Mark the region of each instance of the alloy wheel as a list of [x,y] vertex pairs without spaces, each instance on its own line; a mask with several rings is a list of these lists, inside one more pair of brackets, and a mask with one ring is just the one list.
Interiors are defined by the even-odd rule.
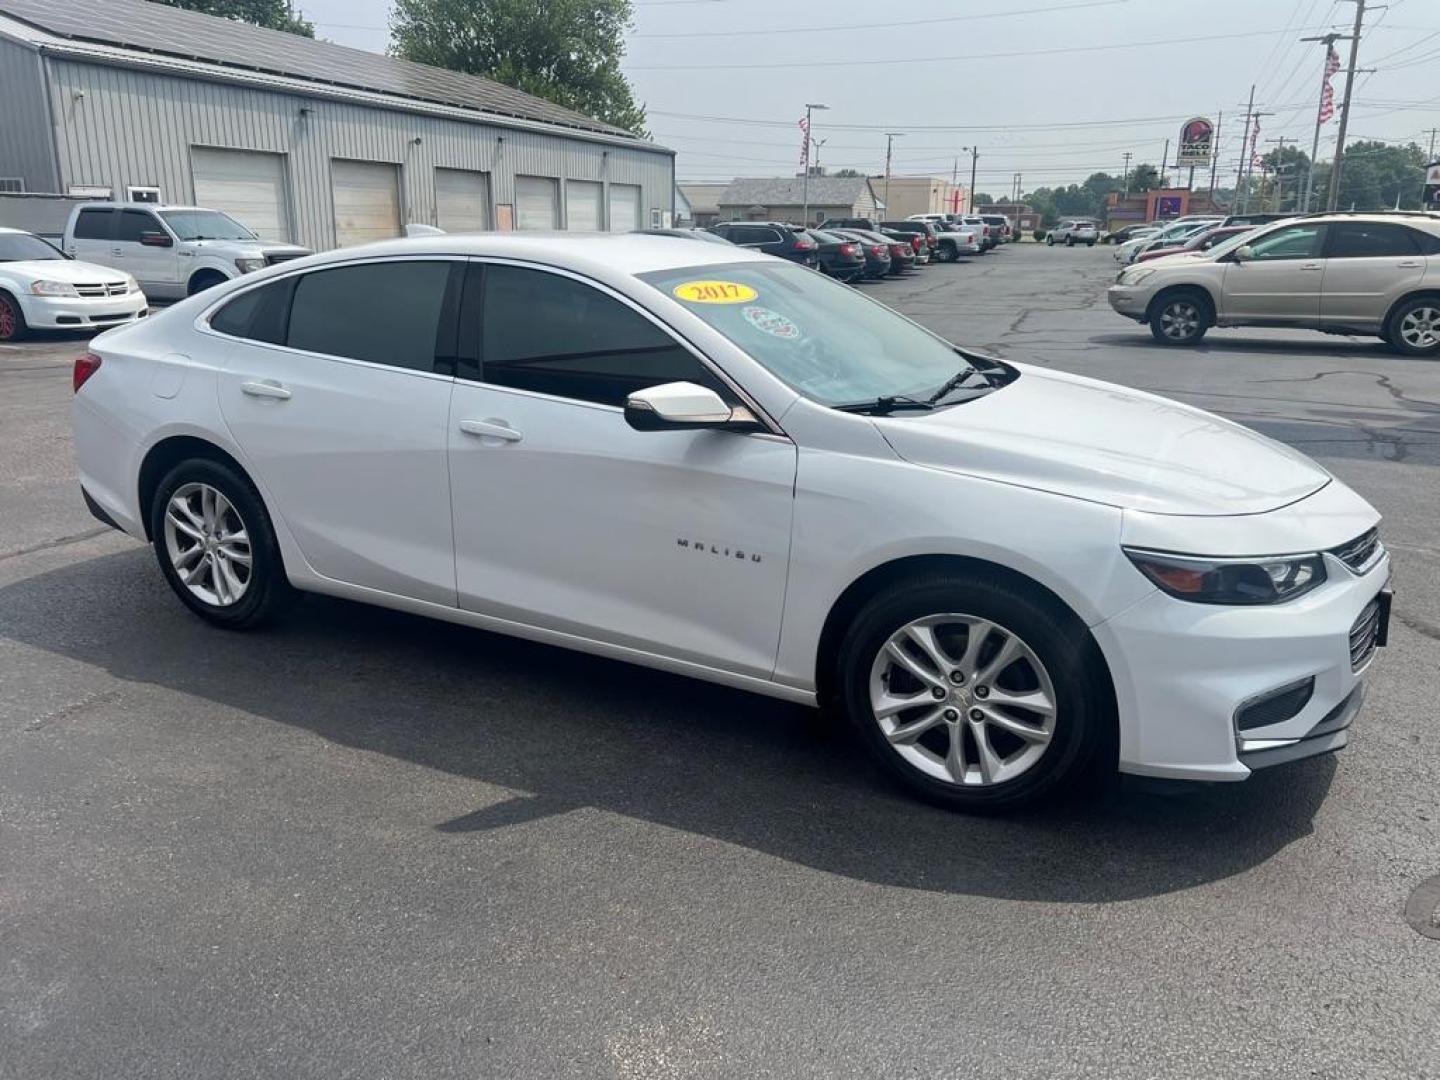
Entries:
[[1417,349],[1428,349],[1440,345],[1440,308],[1428,306],[1420,306],[1409,311],[1401,321],[1399,328],[1400,336],[1407,346]]
[[178,578],[195,597],[212,606],[228,607],[241,600],[250,586],[253,570],[253,556],[249,534],[236,508],[219,489],[205,483],[191,482],[177,487],[166,507],[164,525],[165,546],[173,569]]
[[986,787],[1008,782],[1027,772],[1042,758],[1054,735],[1058,701],[1049,674],[1035,651],[1015,633],[998,623],[968,614],[937,614],[913,620],[894,632],[886,641],[873,662],[869,680],[870,708],[880,730],[895,752],[912,767],[929,777],[957,786]]
[[1166,337],[1178,341],[1184,341],[1194,337],[1200,325],[1200,313],[1198,308],[1193,302],[1186,300],[1175,300],[1165,305],[1161,312],[1160,319],[1162,331]]
[[15,336],[18,324],[16,313],[10,302],[0,297],[0,340],[8,340]]

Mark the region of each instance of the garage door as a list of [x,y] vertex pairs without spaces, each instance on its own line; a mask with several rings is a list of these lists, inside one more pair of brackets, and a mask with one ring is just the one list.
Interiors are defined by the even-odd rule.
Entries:
[[518,229],[559,229],[558,183],[554,179],[530,176],[515,176],[516,225]]
[[436,226],[448,233],[484,231],[488,229],[488,210],[490,202],[488,176],[483,173],[457,169],[437,168],[435,172]]
[[400,236],[400,206],[398,190],[398,171],[393,164],[332,160],[331,167],[336,243],[340,248]]
[[603,185],[597,182],[571,180],[566,182],[566,229],[578,231],[601,231],[602,213]]
[[285,181],[284,155],[269,153],[196,147],[191,150],[192,171],[195,200],[198,205],[223,211],[267,241],[286,242],[292,240]]
[[640,186],[618,184],[611,184],[609,191],[610,230],[619,232],[640,229],[641,191]]

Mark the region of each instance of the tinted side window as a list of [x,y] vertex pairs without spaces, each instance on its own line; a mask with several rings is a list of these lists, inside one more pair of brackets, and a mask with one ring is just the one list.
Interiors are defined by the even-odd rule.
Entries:
[[1417,255],[1419,250],[1412,230],[1396,224],[1368,222],[1340,222],[1332,225],[1328,257],[1335,258],[1392,257]]
[[1316,258],[1320,252],[1323,225],[1318,224],[1292,226],[1270,233],[1252,243],[1253,257],[1258,260],[1270,260]]
[[105,209],[87,209],[79,212],[74,232],[74,239],[91,239],[110,240],[112,221],[115,214],[115,210]]
[[1429,256],[1440,254],[1440,236],[1427,232],[1412,230],[1412,234],[1416,241],[1422,254]]
[[163,232],[162,227],[153,214],[139,210],[125,209],[120,211],[115,238],[116,242],[128,242],[139,243],[143,232]]
[[630,393],[667,382],[687,381],[706,386],[733,400],[730,390],[694,356],[642,316],[591,286],[552,273],[507,266],[490,266],[486,268],[482,324],[483,379],[488,383],[614,406],[622,406]]
[[363,264],[316,271],[301,276],[295,286],[286,344],[297,349],[423,371],[434,371],[438,330],[450,272],[450,263],[438,261],[399,261]]
[[288,278],[269,285],[250,290],[225,305],[210,320],[210,327],[219,332],[251,340],[273,344],[285,343],[291,298],[296,279]]

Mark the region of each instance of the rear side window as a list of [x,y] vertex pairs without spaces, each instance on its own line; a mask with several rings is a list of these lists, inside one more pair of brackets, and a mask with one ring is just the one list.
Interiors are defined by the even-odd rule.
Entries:
[[111,236],[112,222],[116,211],[109,209],[86,209],[79,212],[74,231],[74,239],[96,239],[109,240]]
[[450,264],[442,261],[399,261],[363,264],[316,271],[300,276],[295,286],[286,343],[296,349],[422,371],[435,371],[436,344],[450,276]]
[[630,393],[667,382],[686,381],[709,387],[730,401],[735,396],[704,364],[655,325],[620,302],[583,283],[553,273],[495,264],[486,268],[481,338],[484,382],[610,406],[623,406]]
[[250,340],[272,344],[285,344],[291,299],[296,279],[292,277],[264,286],[247,291],[221,308],[210,320],[211,328],[221,333]]
[[1328,258],[1393,257],[1412,256],[1421,252],[1414,231],[1402,225],[1376,222],[1338,222],[1331,225]]
[[120,211],[115,236],[116,242],[128,242],[139,243],[144,232],[163,232],[162,227],[153,214],[141,210],[125,209]]

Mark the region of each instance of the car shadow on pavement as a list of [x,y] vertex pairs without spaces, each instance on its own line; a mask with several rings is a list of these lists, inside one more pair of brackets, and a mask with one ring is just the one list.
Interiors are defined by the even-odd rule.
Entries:
[[1129,333],[1106,333],[1091,335],[1085,340],[1094,345],[1136,346],[1150,344],[1158,351],[1176,355],[1215,353],[1270,353],[1288,358],[1303,357],[1375,357],[1401,362],[1434,363],[1426,358],[1404,356],[1377,338],[1324,335],[1311,331],[1298,331],[1304,335],[1279,339],[1248,337],[1241,333],[1224,330],[1209,334],[1196,345],[1181,347],[1168,346],[1153,342],[1147,329],[1138,326]]
[[1196,788],[1182,797],[1127,788],[1004,819],[966,816],[918,803],[894,788],[840,730],[815,711],[602,659],[358,604],[311,596],[274,629],[244,635],[212,629],[189,614],[168,594],[148,549],[137,548],[40,574],[0,588],[0,637],[104,669],[119,679],[162,687],[358,748],[523,793],[430,827],[462,844],[472,834],[589,807],[707,836],[852,879],[931,891],[1050,902],[1113,902],[1180,890],[1245,872],[1308,833],[1336,769],[1330,758],[1305,762],[1237,784]]

